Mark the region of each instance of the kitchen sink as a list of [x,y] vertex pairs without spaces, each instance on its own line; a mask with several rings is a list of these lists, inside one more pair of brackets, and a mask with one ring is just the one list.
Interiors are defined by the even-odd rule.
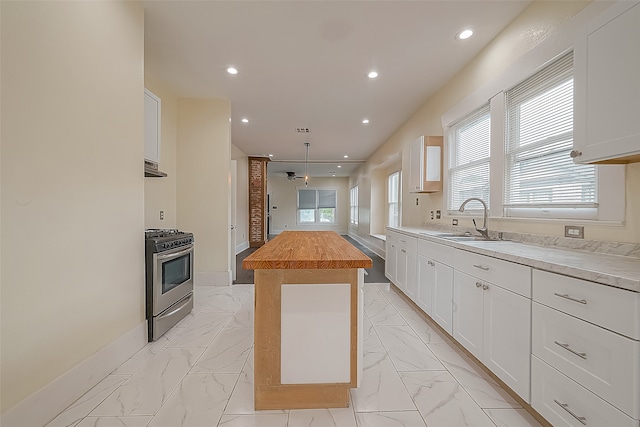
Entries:
[[497,242],[502,241],[483,237],[483,236],[474,235],[457,233],[429,233],[423,232],[419,234],[421,234],[453,241],[462,241],[460,242],[469,241]]

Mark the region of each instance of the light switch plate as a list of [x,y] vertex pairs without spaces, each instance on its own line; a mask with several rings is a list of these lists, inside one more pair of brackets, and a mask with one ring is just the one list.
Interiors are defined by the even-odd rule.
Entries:
[[584,239],[584,227],[582,226],[565,226],[565,230],[564,235],[565,237],[576,238]]

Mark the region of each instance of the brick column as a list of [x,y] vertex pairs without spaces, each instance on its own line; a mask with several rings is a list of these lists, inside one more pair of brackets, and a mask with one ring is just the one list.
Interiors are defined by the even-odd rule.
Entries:
[[265,244],[267,240],[267,226],[266,206],[267,184],[267,163],[270,158],[256,157],[248,157],[249,168],[249,243],[250,247],[259,247]]

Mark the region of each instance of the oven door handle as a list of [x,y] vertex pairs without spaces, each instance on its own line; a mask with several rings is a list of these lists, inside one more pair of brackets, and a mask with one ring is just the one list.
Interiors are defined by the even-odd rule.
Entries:
[[191,245],[190,247],[184,250],[182,250],[178,252],[173,252],[169,254],[158,254],[157,257],[158,260],[163,260],[165,259],[178,257],[190,252],[192,252],[193,248]]
[[156,318],[158,320],[169,317],[181,310],[182,310],[184,306],[188,304],[193,298],[193,294],[191,293],[186,297],[179,301],[180,305],[167,313],[164,313]]

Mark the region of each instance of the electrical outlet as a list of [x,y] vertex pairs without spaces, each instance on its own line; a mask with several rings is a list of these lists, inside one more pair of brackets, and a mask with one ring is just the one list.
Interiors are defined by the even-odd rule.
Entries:
[[242,233],[242,239],[246,238],[245,237],[245,233]]
[[164,220],[164,212],[162,209],[160,212],[160,220]]
[[440,210],[436,210],[436,219],[441,219],[441,212]]
[[284,226],[285,230],[287,228],[287,224],[285,224]]
[[434,218],[434,211],[430,211],[430,219],[433,220]]
[[416,198],[416,206],[420,205],[419,204],[419,200],[420,199]]
[[452,224],[453,226],[457,226],[458,224],[458,219],[452,219]]
[[566,237],[584,239],[584,227],[582,226],[565,226],[565,230],[564,235]]

